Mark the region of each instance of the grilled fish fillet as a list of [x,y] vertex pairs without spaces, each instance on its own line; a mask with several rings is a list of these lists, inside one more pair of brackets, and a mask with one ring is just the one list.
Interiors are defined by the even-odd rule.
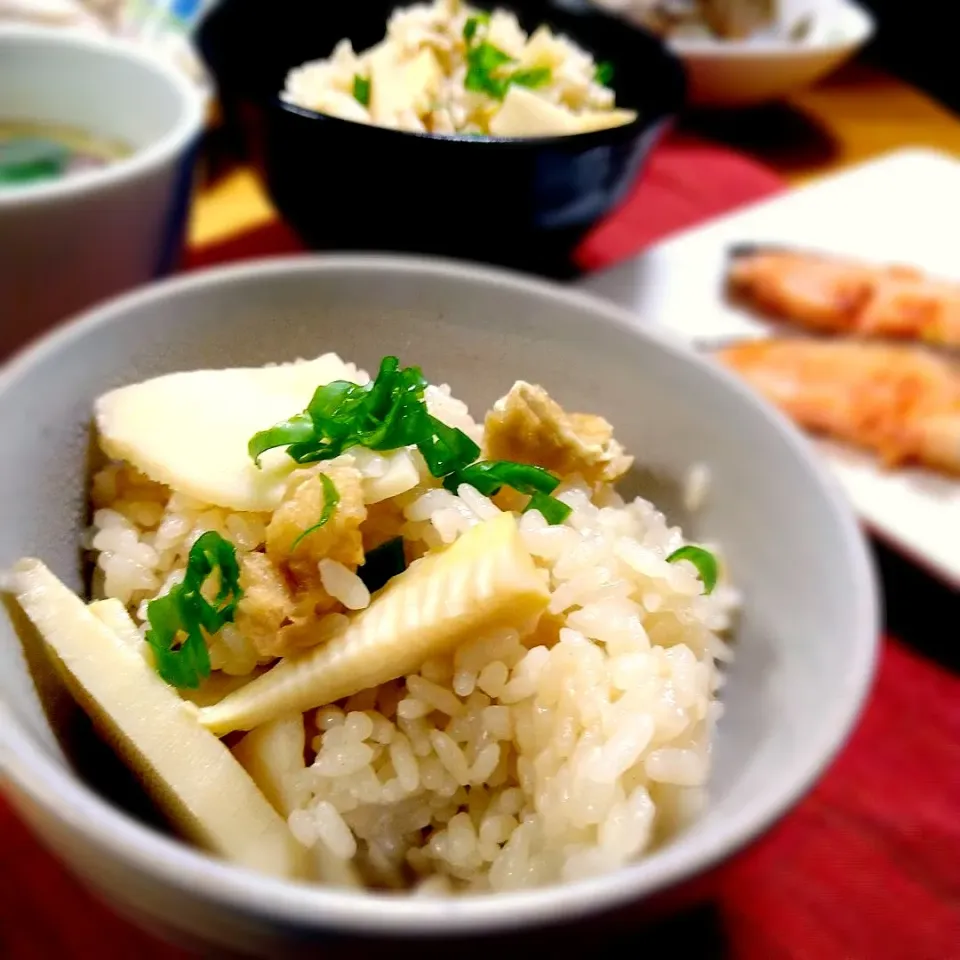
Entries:
[[727,278],[730,297],[762,313],[809,329],[867,337],[913,339],[941,345],[960,346],[960,284],[928,277],[918,270],[907,266],[877,266],[800,251],[759,247],[743,247],[734,249]]
[[915,346],[784,338],[743,343],[717,351],[716,356],[804,428],[873,451],[889,466],[911,462],[960,476],[960,366]]

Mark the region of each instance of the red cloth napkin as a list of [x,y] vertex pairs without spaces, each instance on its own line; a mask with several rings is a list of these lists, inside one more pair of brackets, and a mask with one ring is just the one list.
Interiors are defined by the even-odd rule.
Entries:
[[[683,957],[728,957],[732,960],[960,960],[960,679],[893,640],[885,641],[876,689],[851,743],[815,790],[758,844],[694,886],[704,904],[657,923],[589,927],[587,945],[596,956],[664,952]],[[93,899],[43,849],[0,801],[0,955],[11,960],[97,957],[101,960],[172,958],[182,954],[124,923]],[[721,147],[674,137],[657,150],[642,181],[625,205],[587,239],[579,255],[585,267],[607,266],[667,234],[782,189],[782,181],[770,171]],[[276,255],[300,249],[288,229],[275,223],[223,244],[192,252],[188,265],[195,267],[255,255]],[[543,934],[543,951],[568,949],[571,941]],[[941,626],[956,634],[956,619]]]
[[578,251],[577,260],[584,269],[593,270],[611,266],[671,234],[782,190],[784,181],[771,170],[728,149],[688,137],[675,136],[665,141],[652,155],[644,175],[625,204],[591,233]]

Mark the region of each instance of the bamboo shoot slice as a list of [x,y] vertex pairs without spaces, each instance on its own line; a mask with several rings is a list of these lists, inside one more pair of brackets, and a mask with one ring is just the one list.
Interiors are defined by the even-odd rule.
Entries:
[[123,639],[101,620],[119,623],[116,604],[100,604],[92,611],[39,560],[24,559],[12,569],[10,584],[21,606],[39,632],[81,706],[142,781],[146,789],[182,834],[202,847],[240,865],[284,878],[296,874],[299,853],[290,831],[224,744],[197,723],[193,706],[185,703],[153,670],[130,641],[136,626],[123,624]]
[[307,711],[410,673],[429,658],[444,653],[477,634],[505,627],[525,627],[543,613],[550,595],[521,539],[516,521],[511,513],[505,513],[470,529],[445,551],[428,555],[394,578],[365,610],[356,615],[340,634],[301,657],[286,659],[259,678],[216,705],[200,710],[200,720],[209,730],[222,735],[237,729],[248,730],[290,711]]
[[[242,738],[232,752],[276,810],[286,819],[298,806],[298,797],[291,780],[297,773],[306,770],[304,717],[298,713],[284,715],[255,729]],[[311,848],[308,855],[317,880],[332,885],[344,887],[360,887],[361,882],[351,862],[343,860],[333,854],[322,840],[318,839]]]
[[290,775],[305,769],[305,733],[303,716],[298,713],[284,715],[248,733],[233,749],[234,755],[254,781],[271,804],[282,816],[287,817],[297,806],[295,791],[291,788]]
[[490,133],[495,136],[511,137],[561,136],[581,132],[575,115],[565,107],[551,103],[527,88],[515,85],[509,87],[502,105],[489,123]]
[[109,628],[120,641],[131,650],[143,655],[148,646],[122,603],[116,599],[107,599],[90,603],[88,608],[105,626]]
[[634,110],[620,109],[614,109],[605,111],[590,111],[582,113],[577,116],[577,121],[579,128],[579,132],[588,132],[620,126],[633,122],[637,118],[637,114]]
[[305,409],[317,387],[340,378],[366,383],[367,377],[334,354],[326,354],[314,360],[269,367],[190,371],[170,374],[107,392],[96,401],[95,412],[101,448],[110,458],[127,461],[151,479],[204,502],[238,511],[271,512],[279,506],[296,463],[281,448],[265,453],[259,470],[248,454],[248,442],[254,434]]

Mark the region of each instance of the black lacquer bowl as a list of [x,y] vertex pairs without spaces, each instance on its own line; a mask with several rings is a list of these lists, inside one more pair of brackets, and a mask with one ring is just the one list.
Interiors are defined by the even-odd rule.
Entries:
[[514,10],[527,30],[546,22],[591,52],[598,61],[611,61],[618,104],[638,111],[638,119],[621,127],[572,136],[529,139],[503,139],[406,133],[342,120],[284,104],[278,97],[289,68],[329,54],[338,41],[348,36],[359,51],[379,41],[396,0],[365,0],[361,3],[326,4],[310,0],[224,0],[200,28],[200,47],[218,85],[225,116],[240,131],[278,209],[308,245],[318,249],[411,251],[484,261],[560,276],[573,273],[572,252],[590,228],[619,204],[633,183],[653,147],[684,102],[685,83],[681,64],[654,37],[585,8],[561,9],[557,2],[509,2],[496,5]]

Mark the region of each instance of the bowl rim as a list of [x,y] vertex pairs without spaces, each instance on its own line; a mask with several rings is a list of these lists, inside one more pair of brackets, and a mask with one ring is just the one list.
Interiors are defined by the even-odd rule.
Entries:
[[658,893],[717,864],[765,831],[811,788],[848,738],[872,683],[878,646],[880,610],[877,582],[862,530],[839,485],[816,456],[813,446],[779,413],[728,372],[667,331],[638,325],[629,312],[587,293],[514,272],[452,261],[389,255],[306,255],[235,264],[174,278],[119,297],[89,311],[19,352],[0,372],[0,403],[6,391],[49,357],[66,352],[92,330],[124,322],[127,311],[198,289],[293,274],[412,275],[423,280],[450,279],[503,287],[549,302],[578,305],[596,321],[619,327],[688,363],[734,392],[780,434],[805,465],[832,515],[845,547],[842,559],[850,570],[856,587],[850,599],[855,624],[845,678],[846,697],[836,701],[818,739],[805,741],[794,755],[791,776],[778,778],[731,815],[723,826],[689,844],[682,836],[632,865],[591,879],[525,891],[446,899],[401,897],[390,893],[351,892],[277,879],[223,862],[141,823],[100,796],[46,752],[0,700],[0,765],[14,785],[64,831],[78,833],[86,844],[130,870],[227,909],[303,931],[388,936],[438,936],[502,932],[583,917]]
[[92,195],[135,180],[169,163],[188,149],[204,128],[209,96],[180,71],[157,54],[132,41],[108,35],[88,34],[21,24],[5,24],[0,27],[0,48],[24,44],[46,45],[45,53],[55,55],[64,50],[79,50],[125,62],[159,78],[173,90],[180,104],[180,114],[175,123],[155,142],[107,166],[86,172],[81,176],[70,176],[57,180],[0,191],[0,211],[43,205]]
[[842,20],[848,26],[843,35],[833,40],[827,39],[811,44],[791,44],[783,40],[743,41],[727,41],[708,38],[678,38],[665,40],[667,47],[683,60],[754,60],[771,59],[782,61],[819,58],[860,48],[872,38],[876,30],[876,20],[873,14],[854,0],[834,0],[829,15],[837,21]]

